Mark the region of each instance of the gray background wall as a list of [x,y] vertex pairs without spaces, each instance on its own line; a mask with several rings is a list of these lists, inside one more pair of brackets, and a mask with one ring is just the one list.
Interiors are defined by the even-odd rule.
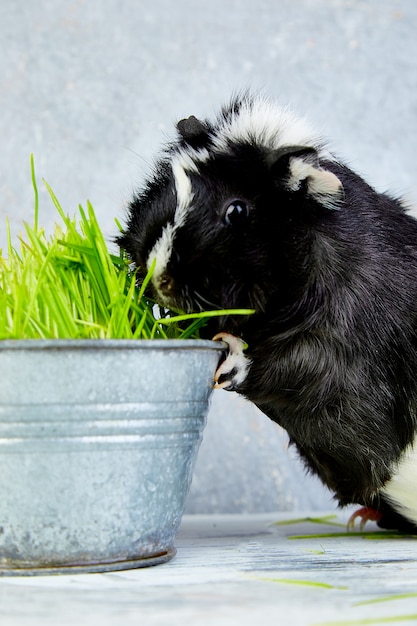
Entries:
[[[113,217],[123,218],[123,209],[132,192],[146,174],[159,145],[172,136],[175,121],[190,114],[210,116],[237,91],[247,87],[259,89],[297,110],[330,139],[330,146],[380,190],[390,189],[416,203],[417,95],[417,2],[411,0],[128,0],[0,0],[0,247],[5,246],[5,216],[9,217],[14,234],[20,231],[22,220],[31,220],[32,198],[29,170],[29,153],[35,154],[38,176],[46,178],[69,213],[88,198],[93,202],[104,230],[111,237],[115,232]],[[291,510],[334,507],[328,492],[306,474],[292,451],[288,451],[286,435],[250,405],[234,395],[216,391],[188,502],[187,512]],[[56,218],[50,202],[41,187],[41,222],[48,227]]]

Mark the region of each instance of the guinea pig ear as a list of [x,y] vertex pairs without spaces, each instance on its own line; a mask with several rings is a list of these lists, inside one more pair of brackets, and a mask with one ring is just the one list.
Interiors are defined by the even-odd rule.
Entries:
[[297,146],[286,146],[272,152],[267,159],[270,170],[277,184],[284,187],[290,191],[296,192],[303,187],[307,193],[323,206],[330,209],[337,209],[343,197],[343,187],[341,182],[335,174],[321,167],[317,152],[313,147]]
[[208,130],[205,124],[192,115],[189,118],[181,120],[177,123],[177,129],[183,141],[195,149],[203,146],[207,143],[208,135]]

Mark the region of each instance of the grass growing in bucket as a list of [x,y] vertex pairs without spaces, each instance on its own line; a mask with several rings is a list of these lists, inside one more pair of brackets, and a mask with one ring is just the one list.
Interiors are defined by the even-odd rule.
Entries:
[[187,315],[179,315],[163,312],[160,319],[154,318],[155,304],[145,292],[152,273],[152,267],[139,288],[137,278],[123,250],[116,255],[110,253],[90,202],[85,210],[79,205],[78,217],[71,218],[66,215],[49,185],[45,184],[62,222],[62,226],[56,225],[52,235],[48,237],[39,225],[39,197],[32,156],[31,169],[35,201],[33,225],[27,224],[18,249],[13,245],[9,226],[7,223],[8,243],[6,256],[0,251],[0,340],[11,339],[89,338],[118,339],[199,338],[199,330],[209,317],[229,314],[250,314],[250,310],[216,311]]

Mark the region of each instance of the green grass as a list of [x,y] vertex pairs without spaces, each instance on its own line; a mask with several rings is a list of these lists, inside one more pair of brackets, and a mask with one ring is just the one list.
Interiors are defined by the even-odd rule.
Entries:
[[342,527],[346,527],[346,524],[337,521],[337,514],[330,514],[325,516],[317,517],[311,517],[311,516],[273,522],[272,525],[277,526],[281,526],[294,525],[302,523],[308,523],[328,525]]
[[345,590],[350,589],[346,586],[337,586],[322,582],[316,581],[295,579],[291,579],[268,577],[259,577],[255,579],[266,582],[290,585],[309,587],[322,589]]
[[[364,531],[348,530],[336,532],[317,533],[298,535],[288,535],[287,538],[291,540],[310,539],[337,538],[343,537],[350,538],[357,538],[359,537],[370,540],[395,539],[406,539],[415,538],[416,536],[397,531],[381,530],[374,531]],[[346,523],[337,522],[337,515],[333,514],[329,514],[321,517],[304,517],[274,522],[270,525],[277,526],[285,526],[309,523],[314,524],[341,527],[346,529]]]
[[406,593],[394,594],[386,596],[380,596],[376,598],[371,598],[373,599],[357,602],[353,606],[362,606],[370,604],[376,604],[394,601],[408,599],[413,598],[417,598],[417,592],[410,592]]
[[417,622],[417,612],[416,614],[400,615],[353,619],[334,621],[329,621],[311,624],[313,626],[365,626],[397,623],[406,622]]
[[369,531],[357,531],[335,532],[315,534],[297,535],[290,535],[286,538],[290,540],[320,539],[329,538],[361,538],[369,540],[400,539],[415,539],[416,535],[408,535],[401,532],[380,530],[375,532]]
[[9,224],[7,222],[8,244],[5,255],[0,249],[0,339],[124,339],[199,338],[199,331],[210,317],[234,314],[248,314],[252,312],[247,310],[213,311],[189,315],[176,314],[158,309],[147,291],[153,267],[139,286],[137,276],[124,252],[120,250],[118,254],[111,254],[99,225],[92,205],[88,201],[86,209],[79,205],[77,216],[72,218],[66,215],[51,188],[45,183],[62,225],[56,225],[52,235],[47,236],[44,229],[39,226],[39,196],[32,156],[31,173],[35,199],[33,226],[25,223],[19,246],[13,246]]

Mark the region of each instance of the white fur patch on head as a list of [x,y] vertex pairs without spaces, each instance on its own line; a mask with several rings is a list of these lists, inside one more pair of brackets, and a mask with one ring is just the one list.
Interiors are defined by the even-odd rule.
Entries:
[[307,180],[307,185],[309,194],[318,200],[320,203],[328,208],[337,209],[343,190],[342,184],[336,175],[327,170],[316,167],[301,158],[293,158],[290,162],[290,177],[287,183],[287,188],[292,191],[297,191],[303,181]]
[[174,233],[174,226],[171,224],[167,224],[163,229],[162,233],[152,248],[148,256],[147,263],[147,269],[149,270],[154,262],[155,262],[152,279],[154,282],[158,281],[161,276],[164,272],[170,259],[173,245]]
[[204,163],[210,157],[207,149],[196,150],[188,146],[186,149],[182,149],[175,153],[172,158],[171,164],[174,177],[177,203],[174,220],[174,225],[176,229],[183,224],[188,213],[192,209],[193,203],[193,195],[191,181],[188,173],[198,173],[200,164]]
[[313,147],[319,152],[319,156],[331,158],[319,137],[311,128],[305,120],[294,115],[288,107],[282,108],[262,97],[243,99],[235,113],[231,112],[221,123],[213,138],[215,148],[219,151],[226,151],[230,141],[245,142],[254,142],[268,149],[275,150],[284,146],[292,146],[296,145]]
[[391,504],[395,510],[417,525],[417,435],[413,443],[408,446],[399,461],[392,477],[386,484],[380,492]]
[[[175,213],[174,224],[183,224],[187,212],[192,203],[193,197],[191,182],[186,170],[184,157],[179,156],[174,158],[172,165],[172,169],[174,177],[177,201],[177,205]],[[195,169],[195,163],[191,161],[190,165]]]
[[152,277],[152,281],[157,290],[161,279],[166,270],[172,254],[176,229],[184,223],[186,216],[193,199],[192,187],[190,179],[184,166],[184,160],[178,156],[173,158],[172,165],[172,170],[174,178],[176,198],[177,202],[173,223],[169,223],[163,228],[161,236],[155,243],[148,256],[147,263],[148,271],[153,263],[155,263]]
[[161,277],[165,272],[172,254],[176,230],[185,223],[187,214],[192,210],[193,198],[192,186],[189,174],[191,172],[198,173],[198,164],[203,162],[208,158],[208,154],[207,150],[195,150],[189,147],[185,150],[181,150],[174,154],[172,158],[171,165],[174,179],[176,198],[176,207],[173,224],[167,224],[164,228],[161,235],[152,248],[148,256],[147,264],[148,270],[155,260],[155,265],[152,280],[157,288]]

